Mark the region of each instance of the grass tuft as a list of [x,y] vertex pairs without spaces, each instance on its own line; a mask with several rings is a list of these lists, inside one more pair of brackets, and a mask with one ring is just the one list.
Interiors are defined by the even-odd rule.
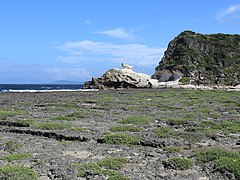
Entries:
[[137,136],[125,134],[108,134],[106,135],[105,135],[104,139],[105,143],[110,144],[125,145],[129,146],[134,145],[139,145],[141,140],[141,138]]
[[85,113],[83,112],[74,112],[65,116],[59,116],[51,118],[53,120],[60,120],[73,121],[79,118],[84,118],[85,117]]
[[201,125],[204,128],[202,129],[206,129],[205,131],[209,133],[212,133],[221,131],[225,133],[225,134],[234,133],[240,133],[240,121],[236,122],[225,121],[227,120],[218,123],[210,120],[206,121],[203,121]]
[[27,159],[30,155],[31,157],[31,154],[23,153],[19,153],[17,154],[13,154],[2,157],[1,159],[9,162],[17,160],[22,160]]
[[95,163],[84,163],[86,164],[82,164],[78,165],[79,169],[78,167],[78,172],[77,176],[80,177],[86,177],[90,174],[94,175],[96,174],[100,174],[101,172],[101,170],[99,166]]
[[125,159],[121,158],[115,158],[109,157],[111,158],[106,158],[97,162],[97,165],[100,167],[104,167],[106,169],[121,170],[119,169],[123,168],[125,161]]
[[56,130],[65,129],[69,129],[71,126],[68,124],[59,123],[53,122],[47,122],[45,123],[39,124],[35,124],[33,127],[40,129],[47,130]]
[[36,172],[32,169],[28,167],[22,166],[12,166],[9,165],[5,166],[0,166],[0,179],[13,180],[37,180],[38,178],[38,176]]
[[5,118],[10,117],[18,115],[27,114],[27,112],[22,110],[8,111],[10,110],[0,110],[0,119],[7,119]]
[[172,118],[168,118],[166,122],[168,125],[172,126],[179,125],[183,125],[187,124],[193,120],[194,119],[189,118],[177,117],[179,118],[173,117]]
[[226,171],[227,171],[234,174],[236,178],[236,179],[240,178],[240,158],[231,158],[225,157],[221,157],[218,159],[214,161],[216,162],[214,162],[218,170],[224,173]]
[[240,158],[240,153],[233,152],[224,150],[222,149],[217,148],[215,149],[211,149],[197,153],[196,156],[196,162],[199,164],[201,164],[216,160],[217,160],[222,157],[231,158]]
[[211,162],[213,162],[213,163],[218,170],[223,173],[227,172],[226,171],[234,174],[236,178],[236,179],[240,178],[240,153],[228,151],[221,149],[208,149],[210,150],[203,151],[195,155],[196,157],[196,162],[200,164]]
[[78,172],[77,176],[80,177],[84,178],[88,178],[88,176],[97,175],[101,175],[107,177],[108,180],[129,180],[129,178],[121,173],[122,172],[116,171],[121,169],[124,167],[125,159],[121,158],[115,158],[109,157],[111,158],[106,158],[98,161],[95,163],[91,163],[75,164],[74,166],[78,168]]
[[160,128],[156,128],[154,131],[154,133],[158,136],[162,138],[166,138],[170,137],[174,135],[174,133],[170,128],[166,127],[158,127]]
[[171,158],[168,160],[171,167],[176,170],[183,170],[190,169],[193,165],[192,161],[186,158],[178,157],[174,157],[172,158]]

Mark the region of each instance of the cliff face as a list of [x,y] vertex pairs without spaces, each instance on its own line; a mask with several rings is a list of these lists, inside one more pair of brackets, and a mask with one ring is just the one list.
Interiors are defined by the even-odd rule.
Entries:
[[240,84],[240,35],[218,34],[205,35],[196,33],[189,31],[185,31],[180,34],[170,42],[167,49],[164,54],[164,56],[160,62],[158,67],[156,67],[156,71],[152,78],[157,79],[161,82],[162,81],[176,80],[178,78],[182,76],[181,82],[186,83],[198,84],[213,85],[231,85],[235,86]]

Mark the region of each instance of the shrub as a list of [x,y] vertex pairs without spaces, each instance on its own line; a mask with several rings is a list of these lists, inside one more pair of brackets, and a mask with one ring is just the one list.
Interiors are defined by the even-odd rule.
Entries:
[[36,172],[32,169],[28,167],[22,166],[12,166],[9,165],[5,166],[0,166],[0,179],[13,180],[37,180],[38,178],[38,176]]
[[85,131],[86,129],[87,128],[79,127],[75,127],[71,128],[71,130],[80,131]]
[[188,118],[183,118],[180,117],[176,118],[168,118],[166,123],[172,126],[177,125],[182,125],[187,124],[191,121],[193,120]]
[[23,119],[25,120],[18,121],[16,121],[25,125],[33,125],[34,124],[36,120],[32,119]]
[[20,154],[13,154],[5,156],[0,159],[8,161],[10,162],[16,160],[23,160],[29,157],[30,156],[32,155],[30,154],[25,154],[27,153],[23,154],[19,153]]
[[211,161],[213,162],[213,163],[219,171],[223,172],[227,171],[234,174],[237,179],[240,178],[240,153],[239,153],[228,151],[221,149],[210,149],[196,154],[196,159],[197,163],[201,164],[203,163],[207,163]]
[[162,138],[167,138],[174,135],[174,132],[170,129],[167,127],[158,127],[160,128],[156,128],[154,131],[155,134]]
[[218,170],[220,170],[222,172],[227,171],[233,173],[235,175],[236,179],[240,178],[240,158],[231,158],[225,157],[221,157],[213,162],[215,163],[215,164]]
[[151,118],[144,116],[130,116],[125,119],[118,121],[119,123],[126,124],[136,124],[143,125],[148,124],[152,121]]
[[210,133],[215,132],[222,131],[226,134],[231,133],[239,133],[240,131],[240,122],[234,122],[226,121],[226,120],[218,123],[213,121],[203,121],[201,125],[203,128],[207,128],[206,129],[205,131]]
[[75,119],[78,118],[84,118],[85,117],[85,113],[80,111],[76,112],[74,112],[70,114],[66,115],[66,117],[71,117]]
[[98,161],[97,164],[99,167],[104,167],[105,169],[109,169],[118,170],[122,168],[123,168],[125,160],[126,159],[118,158],[105,158],[105,159]]
[[124,134],[108,134],[104,137],[104,141],[109,144],[128,145],[127,146],[135,145],[139,145],[141,140],[140,137],[132,135]]
[[45,123],[39,124],[35,124],[33,127],[46,130],[52,130],[63,129],[67,129],[71,127],[69,126],[71,125],[67,124],[52,122],[47,122]]
[[193,165],[192,161],[186,158],[178,157],[172,157],[174,158],[170,158],[169,161],[170,166],[174,169],[179,170],[185,170],[191,168]]
[[99,174],[101,173],[101,169],[100,168],[97,164],[93,163],[87,163],[83,164],[80,164],[79,167],[77,176],[82,177],[87,177],[88,174],[94,175]]
[[185,84],[189,84],[190,82],[190,78],[186,77],[182,77],[180,80],[181,83]]
[[76,119],[72,117],[62,116],[58,116],[56,117],[52,117],[51,120],[61,120],[59,121],[64,120],[69,121],[73,121]]
[[27,112],[26,111],[18,110],[13,111],[5,110],[0,110],[0,118],[6,119],[4,118],[18,115],[27,114]]
[[137,127],[128,125],[129,126],[123,125],[117,125],[119,126],[114,126],[109,129],[110,131],[115,132],[122,131],[122,132],[126,131],[133,132],[139,132],[143,129]]
[[239,153],[227,151],[222,149],[217,149],[217,148],[215,149],[211,149],[197,153],[196,156],[196,162],[200,164],[205,163],[212,161],[217,160],[222,157],[233,158],[240,158],[240,154]]
[[77,111],[79,112],[74,112],[70,114],[68,114],[65,116],[59,116],[51,118],[53,120],[63,120],[72,121],[77,119],[78,118],[84,118],[85,117],[85,113],[83,112]]
[[91,163],[75,164],[75,165],[78,169],[78,177],[88,178],[88,176],[100,175],[107,176],[107,179],[110,180],[129,180],[129,178],[123,175],[121,172],[120,172],[116,170],[120,170],[124,165],[125,159],[119,158],[113,158],[109,157],[111,158],[106,158],[98,161],[95,163]]

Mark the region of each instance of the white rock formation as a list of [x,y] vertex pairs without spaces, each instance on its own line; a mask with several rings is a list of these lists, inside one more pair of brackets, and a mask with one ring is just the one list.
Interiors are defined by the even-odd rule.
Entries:
[[132,69],[124,68],[122,69],[114,68],[109,70],[105,73],[99,78],[95,79],[94,77],[92,80],[92,81],[85,84],[85,88],[95,88],[103,89],[108,88],[125,88],[129,87],[134,88],[150,88],[151,86],[149,82],[149,79],[151,79],[151,76],[146,74],[134,72]]
[[132,69],[134,67],[127,64],[122,63],[121,65],[123,69]]
[[190,84],[184,85],[180,82],[179,81],[181,78],[180,74],[176,74],[179,76],[173,76],[177,79],[172,78],[174,79],[173,81],[159,82],[159,79],[154,79],[149,75],[143,73],[139,73],[135,72],[131,69],[133,67],[126,64],[122,64],[123,69],[114,68],[109,70],[105,73],[99,78],[93,78],[91,82],[86,82],[84,86],[85,89],[96,89],[117,88],[158,88],[189,89],[210,90],[219,89],[235,91],[240,91],[240,85],[234,87],[226,86],[204,86],[202,85],[198,86]]

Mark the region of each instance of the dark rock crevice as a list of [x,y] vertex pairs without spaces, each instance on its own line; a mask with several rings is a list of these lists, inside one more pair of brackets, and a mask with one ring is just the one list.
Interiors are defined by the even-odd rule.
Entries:
[[4,121],[0,121],[0,125],[5,126],[21,127],[30,127],[30,125],[28,124],[23,123],[19,122],[14,122]]
[[7,132],[19,134],[29,134],[34,136],[45,137],[55,139],[59,141],[64,141],[62,140],[69,141],[77,141],[84,142],[92,140],[88,138],[83,136],[69,136],[61,134],[54,132],[43,131],[39,131],[27,129],[16,129],[8,128],[10,129],[5,129],[1,131],[3,132]]

